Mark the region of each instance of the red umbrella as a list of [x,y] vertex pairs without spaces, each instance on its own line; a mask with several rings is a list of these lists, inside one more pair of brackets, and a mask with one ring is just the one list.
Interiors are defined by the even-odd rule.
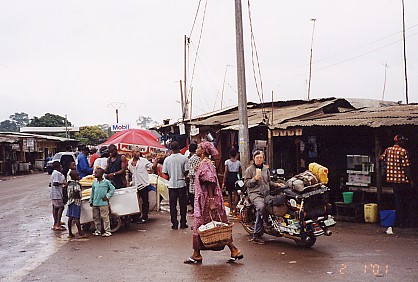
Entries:
[[128,151],[132,150],[134,146],[138,146],[141,150],[141,152],[146,152],[158,150],[166,151],[166,147],[162,145],[158,142],[158,137],[151,132],[147,130],[141,129],[130,129],[122,131],[116,133],[103,143],[99,146],[107,146],[111,144],[115,144],[118,148],[118,150],[124,151]]

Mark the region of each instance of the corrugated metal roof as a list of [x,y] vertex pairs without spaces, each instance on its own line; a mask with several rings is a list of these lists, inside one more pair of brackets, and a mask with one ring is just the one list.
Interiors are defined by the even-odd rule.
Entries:
[[13,132],[0,132],[0,136],[4,137],[17,138],[17,139],[22,138],[34,138],[50,140],[62,142],[68,141],[72,141],[76,142],[77,141],[76,139],[72,139],[60,137],[46,135],[34,134],[29,133]]
[[[273,124],[278,124],[291,119],[300,118],[307,116],[316,116],[324,114],[324,108],[335,105],[336,112],[340,108],[345,110],[354,108],[347,102],[344,99],[328,98],[324,99],[305,101],[301,100],[293,101],[282,101],[273,103]],[[215,126],[231,128],[232,130],[237,130],[232,128],[237,128],[239,122],[238,109],[230,109],[230,113],[221,113],[199,120],[192,120],[190,124],[201,126],[205,125],[208,126]],[[268,107],[268,103],[261,105],[257,105],[247,108],[248,124],[255,126],[266,123],[266,119],[271,119],[271,114],[272,108]],[[346,107],[338,107],[342,105]]]
[[271,128],[284,129],[294,127],[330,126],[365,126],[375,128],[387,126],[406,125],[418,125],[418,105],[414,104],[412,105],[405,105],[387,106],[375,108],[367,108],[340,113],[324,115],[322,117],[296,120],[286,122],[274,126]]

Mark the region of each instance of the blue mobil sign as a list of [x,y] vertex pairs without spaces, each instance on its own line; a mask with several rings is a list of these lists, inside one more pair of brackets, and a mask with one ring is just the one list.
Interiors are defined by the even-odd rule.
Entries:
[[111,131],[120,131],[130,129],[130,124],[112,124],[111,127]]

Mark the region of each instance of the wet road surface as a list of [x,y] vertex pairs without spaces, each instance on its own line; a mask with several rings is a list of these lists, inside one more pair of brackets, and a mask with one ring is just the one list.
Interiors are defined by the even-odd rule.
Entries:
[[[377,225],[365,224],[339,223],[331,237],[319,237],[313,249],[301,249],[288,239],[265,236],[267,245],[255,245],[248,241],[248,236],[238,222],[234,227],[234,242],[246,258],[234,264],[225,263],[229,256],[229,251],[213,252],[203,252],[203,265],[186,265],[181,262],[191,255],[192,230],[171,230],[168,212],[153,212],[150,216],[152,221],[143,225],[133,224],[123,228],[108,238],[96,237],[91,236],[87,239],[69,240],[66,232],[55,232],[50,229],[52,223],[48,187],[49,176],[45,174],[37,174],[0,182],[0,278],[5,281],[73,281],[78,280],[101,281],[256,281],[264,280],[287,281],[418,281],[418,230],[400,230],[394,229],[395,235],[387,235],[384,228]],[[192,225],[193,221],[190,217],[188,224]]]

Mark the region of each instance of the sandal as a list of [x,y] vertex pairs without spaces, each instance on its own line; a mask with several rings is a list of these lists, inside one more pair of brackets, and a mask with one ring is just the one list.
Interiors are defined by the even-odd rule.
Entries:
[[74,234],[70,234],[66,237],[70,239],[72,238],[75,238],[75,235]]
[[202,259],[195,259],[191,257],[190,257],[183,262],[186,264],[200,264],[202,263]]
[[78,235],[77,239],[78,238],[79,239],[83,238],[87,238],[90,237],[86,234],[82,234],[84,235]]
[[227,263],[232,263],[236,262],[236,261],[244,258],[243,254],[240,253],[236,256],[231,256],[231,258],[227,260]]

